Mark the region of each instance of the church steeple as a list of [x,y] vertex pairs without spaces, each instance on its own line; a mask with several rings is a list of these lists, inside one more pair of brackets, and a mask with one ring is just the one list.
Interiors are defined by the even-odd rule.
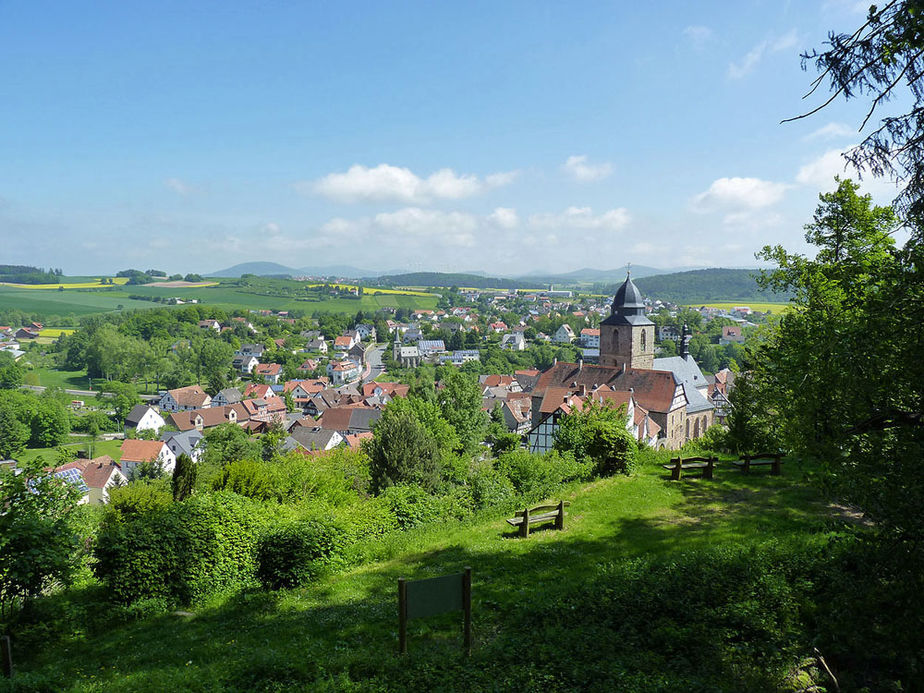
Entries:
[[652,369],[654,354],[654,325],[646,316],[642,295],[627,272],[626,280],[616,292],[611,308],[611,315],[600,324],[600,363],[605,366],[620,367],[624,365],[633,368]]

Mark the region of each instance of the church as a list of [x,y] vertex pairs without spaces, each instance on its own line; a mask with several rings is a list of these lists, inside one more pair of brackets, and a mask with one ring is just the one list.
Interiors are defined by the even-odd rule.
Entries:
[[556,363],[540,375],[531,393],[532,428],[526,439],[531,451],[540,452],[551,448],[559,418],[582,405],[588,399],[625,405],[630,416],[629,427],[639,440],[656,446],[677,449],[688,441],[702,436],[714,420],[714,408],[708,397],[708,382],[688,350],[690,336],[685,328],[681,339],[679,356],[655,359],[655,325],[646,315],[641,293],[628,276],[615,294],[610,315],[600,323],[600,364]]

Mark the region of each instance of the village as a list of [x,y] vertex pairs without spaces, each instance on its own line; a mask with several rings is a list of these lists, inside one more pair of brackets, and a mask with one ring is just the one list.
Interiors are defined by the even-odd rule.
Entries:
[[[154,465],[169,475],[181,453],[198,462],[209,430],[232,423],[256,438],[274,430],[281,433],[280,449],[314,456],[342,446],[358,450],[363,440],[372,439],[374,426],[388,402],[408,395],[410,376],[422,369],[452,366],[478,379],[483,411],[493,416],[532,453],[551,451],[560,419],[591,400],[624,409],[627,429],[640,444],[675,449],[703,435],[712,424],[725,422],[735,375],[733,359],[717,364],[714,351],[734,353],[759,317],[746,305],[728,311],[706,307],[687,309],[642,296],[628,275],[612,302],[602,297],[576,296],[570,291],[520,291],[448,290],[437,310],[397,311],[356,317],[346,329],[334,334],[335,321],[296,318],[287,311],[254,310],[242,315],[197,320],[196,329],[205,340],[221,340],[236,347],[229,361],[217,366],[223,388],[198,383],[161,390],[133,407],[124,417],[119,455],[89,458],[80,450],[76,459],[54,468],[54,473],[80,484],[87,502],[106,503],[106,489],[138,477],[145,465]],[[43,327],[35,322],[16,328],[0,326],[0,349],[19,361]],[[701,334],[712,323],[710,350],[713,372],[705,374],[691,352],[693,334],[684,321],[693,321]],[[189,347],[187,339],[169,344],[173,356]]]

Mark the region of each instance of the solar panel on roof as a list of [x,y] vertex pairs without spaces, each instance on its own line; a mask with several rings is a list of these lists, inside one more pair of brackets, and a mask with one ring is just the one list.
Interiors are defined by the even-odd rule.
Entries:
[[83,478],[78,469],[68,469],[60,471],[54,473],[54,476],[74,485],[81,493],[87,493],[89,490]]

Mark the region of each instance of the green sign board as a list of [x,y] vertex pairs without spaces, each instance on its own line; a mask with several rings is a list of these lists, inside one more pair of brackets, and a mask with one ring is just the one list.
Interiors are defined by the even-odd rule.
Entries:
[[467,567],[463,573],[407,582],[404,578],[398,578],[399,644],[401,654],[407,653],[407,620],[428,617],[448,612],[462,610],[464,614],[464,646],[467,653],[471,651],[471,569]]

